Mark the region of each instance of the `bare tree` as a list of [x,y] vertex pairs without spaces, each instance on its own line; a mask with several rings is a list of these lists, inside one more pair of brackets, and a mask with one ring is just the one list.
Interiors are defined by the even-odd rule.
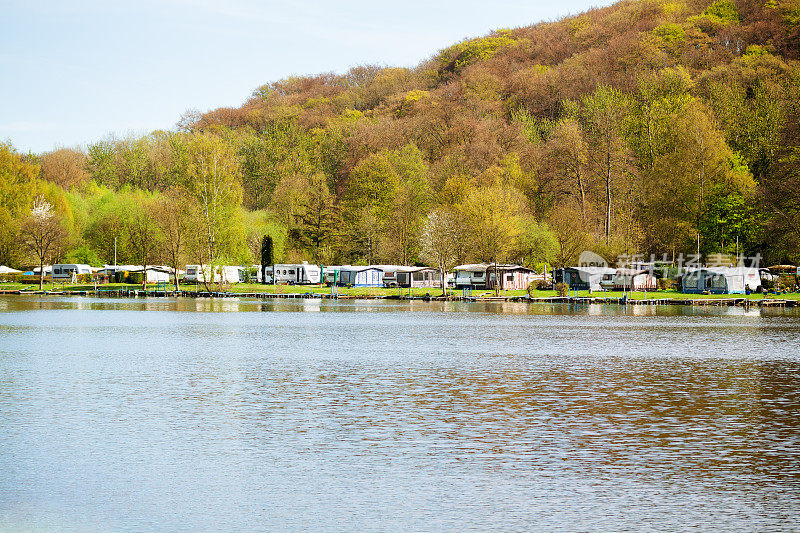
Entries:
[[55,211],[53,205],[46,201],[43,196],[38,196],[35,200],[30,213],[22,228],[22,241],[25,248],[37,258],[40,267],[39,288],[43,291],[44,269],[45,263],[51,262],[61,251],[67,239],[67,232],[62,223],[61,218]]
[[458,218],[452,211],[444,208],[438,208],[431,211],[425,222],[421,236],[422,252],[422,257],[440,271],[443,295],[446,291],[446,273],[457,265],[460,245],[460,237],[458,229]]
[[145,205],[132,216],[127,228],[129,233],[130,245],[136,259],[142,266],[142,288],[146,291],[147,275],[147,267],[153,257],[156,246],[156,235],[153,221],[151,217],[149,206]]
[[166,196],[157,202],[153,208],[153,218],[161,233],[160,246],[164,256],[168,259],[174,271],[175,290],[179,290],[179,269],[189,236],[190,230],[190,216],[189,199],[179,189],[174,189],[167,192]]

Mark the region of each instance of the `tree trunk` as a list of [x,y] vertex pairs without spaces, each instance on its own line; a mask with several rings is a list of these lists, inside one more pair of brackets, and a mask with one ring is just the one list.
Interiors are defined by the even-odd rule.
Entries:
[[582,176],[579,169],[576,170],[576,174],[581,200],[581,226],[584,231],[586,230],[585,202],[585,189]]
[[44,269],[44,263],[43,259],[40,259],[40,287],[40,291],[43,291],[43,287]]
[[609,244],[610,240],[611,226],[611,184],[610,167],[606,176],[606,233],[606,244]]

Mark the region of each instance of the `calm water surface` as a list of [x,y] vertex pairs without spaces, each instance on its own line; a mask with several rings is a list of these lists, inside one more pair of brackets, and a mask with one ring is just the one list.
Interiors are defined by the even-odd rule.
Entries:
[[489,304],[220,300],[120,300],[89,298],[30,299],[0,296],[0,530],[46,531],[431,530],[649,530],[798,531],[800,520],[800,313],[773,310],[528,306],[524,304]]

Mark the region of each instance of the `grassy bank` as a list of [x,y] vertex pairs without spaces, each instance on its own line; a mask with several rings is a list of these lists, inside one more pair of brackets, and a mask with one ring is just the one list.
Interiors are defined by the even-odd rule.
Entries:
[[[267,285],[243,283],[221,286],[210,286],[212,291],[236,294],[258,293],[275,294],[331,294],[331,288],[323,286],[303,286]],[[651,299],[704,299],[747,298],[754,300],[766,298],[779,299],[800,300],[800,293],[795,293],[776,295],[771,294],[731,295],[708,295],[686,294],[674,291],[649,291],[647,292],[626,292],[627,298],[636,300]],[[425,296],[438,297],[442,295],[441,289],[425,288],[408,289],[388,288],[358,287],[354,288],[338,288],[338,295],[353,297],[388,297],[409,296],[420,297]],[[88,291],[93,292],[96,287],[92,284],[78,284],[48,283],[44,287],[44,291],[54,291],[75,292]],[[35,292],[39,289],[38,285],[11,283],[1,283],[0,291],[16,291]],[[115,283],[96,286],[99,292],[126,290],[141,290],[141,285]],[[623,297],[623,291],[596,291],[592,293],[580,291],[576,294],[581,297],[587,296],[617,298]],[[557,296],[556,292],[551,290],[536,290],[531,293],[531,298],[549,298]],[[206,292],[204,284],[181,284],[181,290],[192,292]],[[521,290],[514,291],[500,291],[500,297],[525,297],[528,292]],[[477,290],[470,293],[474,297],[495,297],[495,291]],[[448,294],[458,296],[462,295],[461,291],[451,290]],[[155,291],[156,287],[152,285],[147,287],[149,292]],[[171,284],[167,290],[173,290]],[[576,296],[573,291],[570,296]]]

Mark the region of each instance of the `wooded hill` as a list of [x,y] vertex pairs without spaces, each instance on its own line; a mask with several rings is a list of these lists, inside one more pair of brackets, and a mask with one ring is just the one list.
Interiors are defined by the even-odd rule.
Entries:
[[143,263],[167,252],[178,223],[185,235],[178,252],[183,263],[222,258],[237,263],[260,262],[260,244],[267,233],[274,238],[278,260],[332,263],[431,263],[431,232],[446,234],[455,245],[453,261],[512,261],[527,265],[571,263],[582,249],[591,249],[611,259],[621,254],[690,254],[699,244],[702,254],[734,252],[738,238],[741,253],[764,255],[769,263],[800,261],[800,4],[797,0],[631,1],[552,22],[499,31],[455,44],[414,68],[355,67],[344,73],[294,77],[263,85],[240,107],[185,114],[175,132],[155,132],[142,138],[106,139],[90,145],[86,151],[64,149],[39,155],[20,155],[8,144],[0,152],[1,263],[20,263],[25,255],[18,236],[34,196],[43,193],[62,215],[68,232],[61,255],[79,262],[110,262],[115,235],[120,262]]

